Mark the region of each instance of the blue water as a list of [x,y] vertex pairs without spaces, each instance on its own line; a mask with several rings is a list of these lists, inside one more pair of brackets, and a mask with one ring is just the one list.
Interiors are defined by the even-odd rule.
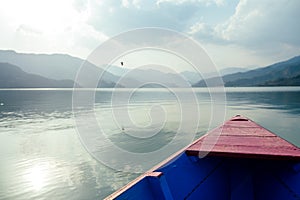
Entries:
[[[0,199],[102,199],[128,182],[138,176],[138,174],[120,171],[111,168],[98,161],[88,153],[79,138],[72,108],[72,90],[39,89],[35,90],[17,90],[0,90]],[[113,143],[129,152],[142,153],[155,151],[170,143],[174,138],[180,122],[180,106],[191,103],[189,99],[178,103],[174,94],[162,89],[142,89],[134,93],[127,104],[111,105],[111,93],[124,93],[127,89],[113,90],[107,89],[97,91],[95,97],[94,111],[97,119],[105,132]],[[237,114],[241,114],[250,118],[263,126],[296,145],[300,147],[300,87],[289,87],[279,88],[273,87],[271,88],[228,88],[226,95],[226,109],[225,118],[227,119]],[[146,127],[150,124],[155,129],[156,119],[160,119],[162,108],[166,119],[163,127],[156,136],[146,139],[138,139],[122,132],[131,132],[133,124],[127,124],[127,118],[118,111],[122,106],[129,110],[130,116],[137,127]],[[198,137],[207,131],[211,117],[211,95],[204,89],[196,89],[196,95],[201,116],[195,137]],[[119,120],[125,118],[116,124],[116,118],[112,117],[112,106],[118,107],[116,112]],[[186,142],[182,137],[179,142]],[[153,165],[157,164],[157,160],[153,161]],[[105,144],[98,148],[105,148]],[[110,154],[113,160],[114,154]],[[186,92],[182,90],[176,92]]]

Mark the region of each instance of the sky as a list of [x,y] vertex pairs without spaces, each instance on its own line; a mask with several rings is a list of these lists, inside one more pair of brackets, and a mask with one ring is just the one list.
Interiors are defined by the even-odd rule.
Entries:
[[183,0],[60,0],[0,0],[0,30],[1,34],[0,41],[0,49],[8,49],[26,53],[65,53],[85,59],[98,45],[112,37],[132,29],[147,27],[159,27],[174,30],[185,34],[199,42],[219,68],[236,67],[257,67],[264,66],[299,55],[300,55],[300,11],[300,0]]

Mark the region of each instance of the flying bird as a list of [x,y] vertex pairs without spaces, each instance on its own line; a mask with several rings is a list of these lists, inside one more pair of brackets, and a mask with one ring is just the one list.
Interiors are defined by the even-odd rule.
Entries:
[[125,65],[123,64],[125,63],[121,62],[121,66]]

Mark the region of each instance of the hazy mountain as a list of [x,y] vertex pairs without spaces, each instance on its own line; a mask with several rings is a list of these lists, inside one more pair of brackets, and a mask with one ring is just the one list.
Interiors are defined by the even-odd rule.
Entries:
[[[18,53],[14,51],[6,50],[0,50],[0,62],[5,62],[10,63],[19,67],[24,71],[28,73],[35,74],[51,79],[61,80],[66,79],[75,80],[76,75],[79,68],[85,61],[81,59],[64,54],[34,54]],[[201,78],[199,74],[188,71],[183,72],[179,74],[163,72],[159,70],[151,69],[135,69],[132,71],[126,68],[117,66],[110,66],[101,79],[101,84],[97,87],[114,87],[119,80],[122,83],[118,83],[118,87],[135,87],[145,85],[142,87],[158,87],[157,83],[158,83],[167,87],[185,87],[187,83],[191,85],[195,83]],[[85,67],[89,67],[94,74],[101,74],[104,70],[90,63],[85,63]],[[213,75],[205,74],[206,77]],[[149,82],[149,84],[144,85],[144,84]],[[125,73],[126,77],[124,79]]]
[[[50,79],[55,79],[59,80],[66,79],[75,80],[77,72],[80,67],[85,61],[79,58],[73,57],[69,55],[63,54],[50,54],[52,55],[44,54],[34,54],[16,53],[15,51],[7,50],[0,50],[0,62],[5,62],[10,63],[19,67],[25,72],[40,75]],[[105,84],[112,85],[119,78],[109,73],[105,73],[105,76],[103,77]],[[100,74],[102,71],[102,69],[90,63],[84,64],[88,67],[93,68]],[[105,87],[108,85],[104,85]]]
[[[204,78],[200,76],[202,75],[201,74],[194,72],[189,71],[185,71],[181,73],[183,76],[187,78],[192,85],[197,83],[200,80]],[[239,67],[231,67],[229,68],[221,69],[219,72],[221,76],[224,76],[230,74],[241,72],[245,72],[251,70],[251,69]],[[204,75],[206,79],[215,77],[217,72],[213,72],[211,73],[203,73],[203,77]]]
[[75,83],[71,80],[54,80],[43,77],[38,75],[26,73],[20,68],[14,65],[7,63],[0,63],[0,88],[72,88],[74,84]]
[[109,72],[113,74],[114,75],[119,77],[124,75],[125,74],[130,71],[128,68],[115,66],[114,65],[110,65],[107,70]]
[[[298,56],[293,58],[286,61],[281,62],[265,67],[245,72],[240,72],[232,74],[226,75],[222,77],[225,84],[225,86],[232,86],[236,87],[243,86],[260,86],[267,85],[273,81],[281,79],[289,79],[294,77],[300,74],[300,56]],[[199,87],[207,86],[204,81],[200,81],[193,86]],[[219,83],[214,82],[218,79],[212,78],[205,80],[217,86]]]
[[[10,63],[19,67],[24,71],[28,73],[36,74],[51,79],[58,79],[56,80],[68,79],[75,80],[76,75],[78,70],[84,61],[82,59],[63,54],[54,54],[50,55],[46,54],[32,54],[18,53],[14,51],[6,50],[0,50],[0,62],[5,62]],[[128,69],[115,66],[111,66],[108,71],[104,73],[101,79],[101,83],[98,87],[115,87],[116,83],[121,80],[120,85],[118,82],[118,87],[135,87],[140,86],[148,82],[160,83],[168,87],[179,87],[184,85],[178,76],[178,74],[166,73],[162,72],[158,70],[147,69],[136,69],[128,74],[127,74],[126,78],[123,78],[124,74],[128,72]],[[101,74],[104,70],[90,63],[85,63],[85,67],[91,68],[92,74]],[[149,84],[143,87],[152,87],[153,84]],[[154,84],[156,88],[158,86]]]
[[236,73],[242,72],[246,72],[254,69],[252,68],[248,69],[250,68],[235,67],[228,67],[230,68],[225,68],[220,70],[220,74],[223,76]]
[[[161,87],[184,87],[189,84],[200,87],[205,86],[207,82],[211,86],[219,85],[222,83],[215,82],[219,79],[213,78],[209,78],[204,81],[200,81],[202,76],[194,72],[186,71],[182,72],[179,74],[164,72],[154,69],[136,69],[131,71],[126,68],[115,66],[111,66],[103,75],[99,84],[98,87],[158,87],[160,83]],[[78,70],[84,61],[82,59],[63,54],[54,54],[50,55],[44,54],[29,54],[17,53],[14,51],[10,51],[0,50],[0,62],[11,63],[19,67],[26,73],[39,75],[50,80],[54,79],[59,80],[64,80],[69,79],[74,81]],[[248,71],[244,68],[228,68],[220,70],[225,86],[254,86],[284,84],[296,84],[297,82],[295,77],[295,82],[289,82],[288,80],[300,74],[300,56],[298,56],[289,60],[271,65],[266,67]],[[90,63],[85,63],[86,67],[90,68],[92,72],[86,75],[87,79],[89,78],[90,74],[101,74],[104,70]],[[211,77],[215,75],[214,74],[204,74],[205,77]],[[41,87],[39,84],[35,87]],[[238,72],[231,74],[227,73]]]
[[192,85],[196,83],[201,79],[202,79],[201,74],[194,72],[188,71],[185,71],[181,72],[181,75],[187,79],[190,83]]
[[[132,81],[130,85],[138,84],[142,82],[154,80],[158,81],[167,85],[179,86],[180,84],[177,83],[176,80],[181,79],[185,79],[188,83],[192,85],[196,83],[200,80],[202,79],[201,74],[195,72],[189,71],[184,71],[178,74],[172,73],[167,73],[156,70],[151,69],[145,70],[147,69],[135,69],[133,74],[127,74],[127,78],[131,79],[131,81]],[[117,76],[123,76],[130,71],[128,68],[124,68],[116,66],[110,66],[108,70],[109,70],[109,72]],[[220,70],[220,74],[221,76],[233,73],[240,72],[244,72],[249,71],[249,69],[236,67],[230,67],[232,68],[227,68]],[[202,75],[208,78],[214,77],[216,73],[205,73]]]
[[142,87],[156,87],[160,84],[167,87],[187,87],[185,86],[190,85],[193,83],[190,78],[192,77],[185,74],[191,74],[191,75],[195,74],[196,76],[198,75],[192,72],[178,73],[179,74],[164,72],[152,68],[146,69],[138,69],[140,68],[133,69],[123,68],[116,66],[110,66],[108,69],[109,72],[115,75],[123,78],[127,78],[123,80],[121,84],[125,86],[126,87],[133,87],[140,86],[147,83],[150,83]]
[[77,71],[83,62],[81,59],[62,54],[54,54],[50,55],[44,54],[31,54],[17,53],[14,51],[8,51],[0,50],[0,61],[10,63],[19,66],[23,71],[40,75],[48,78],[57,79],[69,79],[74,80]]

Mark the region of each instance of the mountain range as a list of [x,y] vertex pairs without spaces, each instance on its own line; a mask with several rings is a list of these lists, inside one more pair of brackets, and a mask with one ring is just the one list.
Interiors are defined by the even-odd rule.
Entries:
[[74,83],[73,81],[69,80],[57,80],[49,79],[39,75],[27,73],[25,72],[20,68],[14,65],[7,63],[0,63],[0,87],[3,88],[68,88],[73,87]]
[[[50,79],[59,80],[69,80],[74,81],[76,77],[78,71],[80,67],[85,61],[79,58],[73,57],[69,55],[65,54],[36,54],[18,53],[14,51],[10,50],[0,50],[0,62],[7,63],[17,66],[26,73],[39,75],[46,78]],[[102,87],[114,87],[115,83],[119,78],[107,72],[105,74],[105,78],[101,82]],[[100,68],[90,63],[86,62],[85,65],[89,67],[95,71],[95,73],[102,73],[103,69]]]
[[[222,77],[225,87],[237,87],[260,86],[294,86],[299,85],[300,65],[300,55],[285,61],[276,63],[268,66],[244,72],[240,72],[226,75]],[[207,82],[209,86],[217,86],[220,84],[217,78],[213,77],[205,80],[201,80],[192,86],[196,87],[206,87]]]
[[[100,74],[104,71],[104,66],[97,66],[82,59],[63,54],[30,54],[20,53],[10,50],[0,50],[0,62],[7,63],[17,66],[22,70],[27,73],[39,75],[49,79],[60,80],[70,80],[75,81],[77,73],[81,66],[89,67],[95,74]],[[115,87],[117,83],[117,87],[136,87],[137,85],[145,87],[153,87],[153,84],[144,84],[149,82],[158,83],[166,87],[181,87],[186,86],[186,81],[182,79],[187,79],[187,81],[190,85],[197,82],[197,80],[191,81],[183,74],[179,74],[163,72],[158,69],[136,69],[131,71],[123,67],[117,66],[109,66],[108,70],[104,72],[101,78],[101,84],[97,85],[100,87]],[[125,79],[123,76],[126,74]],[[121,83],[117,82],[121,81]]]
[[[0,69],[1,73],[0,88],[25,87],[73,87],[77,72],[83,63],[93,71],[93,74],[101,74],[104,69],[81,59],[64,54],[29,54],[19,53],[9,50],[0,50]],[[180,73],[164,72],[154,67],[145,69],[140,68],[132,70],[119,66],[115,66],[111,65],[103,75],[100,82],[97,87],[185,87],[192,85],[195,87],[205,87],[207,82],[211,86],[216,86],[222,84],[216,82],[217,78],[213,78],[214,74],[205,74],[206,80],[201,80],[201,76],[194,72],[188,71],[184,71]],[[246,86],[271,86],[300,85],[300,56],[268,66],[251,70],[239,67],[227,68],[219,71],[224,82],[225,86],[231,87]]]
[[[75,81],[77,73],[81,66],[84,64],[84,66],[90,68],[93,74],[101,74],[106,66],[97,66],[82,59],[65,54],[41,54],[19,53],[12,50],[0,50],[0,62],[9,63],[20,68],[24,73],[35,74],[49,79],[58,80],[64,80]],[[186,87],[196,83],[201,78],[199,74],[191,71],[185,71],[181,73],[164,72],[158,69],[154,66],[147,69],[142,69],[138,68],[133,70],[123,67],[110,65],[101,78],[101,81],[98,85],[98,87],[172,87]],[[6,85],[0,85],[0,87],[9,87]],[[65,85],[61,86],[65,88]]]

